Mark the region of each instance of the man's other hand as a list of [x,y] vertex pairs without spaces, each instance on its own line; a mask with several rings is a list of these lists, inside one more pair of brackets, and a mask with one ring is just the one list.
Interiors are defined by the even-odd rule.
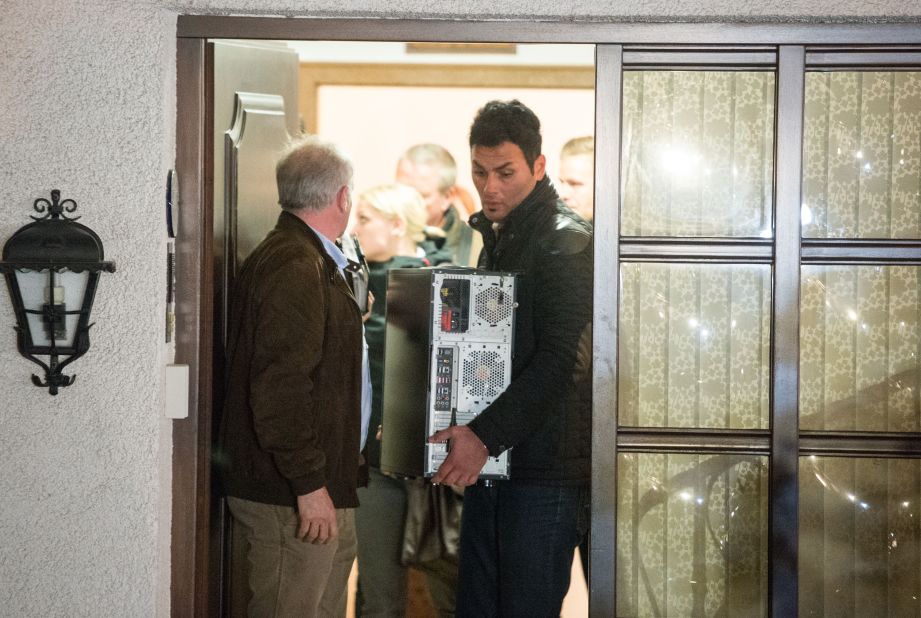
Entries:
[[449,453],[436,474],[432,479],[432,483],[465,486],[472,485],[477,482],[478,476],[488,458],[488,452],[487,448],[475,433],[465,425],[457,425],[437,432],[428,438],[429,443],[439,443],[448,442]]
[[338,528],[335,508],[325,487],[323,487],[310,493],[297,496],[297,505],[299,520],[299,526],[297,532],[297,539],[315,544],[324,544],[338,536]]

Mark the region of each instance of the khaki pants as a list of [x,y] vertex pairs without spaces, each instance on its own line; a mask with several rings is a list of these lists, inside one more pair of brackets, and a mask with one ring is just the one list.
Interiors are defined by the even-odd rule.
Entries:
[[228,506],[237,524],[241,526],[248,545],[247,555],[250,566],[249,584],[252,595],[247,614],[250,618],[283,618],[344,617],[346,612],[347,582],[356,553],[354,509],[336,509],[339,537],[326,544],[313,544],[296,539],[298,520],[295,508],[259,503],[228,496]]

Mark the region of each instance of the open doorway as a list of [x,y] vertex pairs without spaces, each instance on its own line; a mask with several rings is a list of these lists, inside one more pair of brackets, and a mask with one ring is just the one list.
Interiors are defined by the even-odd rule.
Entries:
[[[805,602],[823,604],[836,583],[871,566],[882,578],[865,593],[846,598],[838,614],[899,589],[906,604],[918,604],[911,585],[887,578],[886,551],[876,553],[883,561],[825,560],[835,571],[803,569],[801,557],[815,555],[816,539],[843,539],[840,555],[854,557],[853,535],[838,536],[841,521],[883,512],[877,538],[886,540],[887,507],[911,517],[908,503],[870,486],[879,501],[838,500],[843,484],[808,485],[813,460],[841,461],[845,475],[901,482],[917,472],[869,475],[845,469],[860,462],[915,465],[921,455],[916,427],[887,432],[800,423],[801,369],[800,290],[815,274],[803,269],[817,264],[871,266],[921,265],[921,242],[916,227],[897,225],[900,238],[864,238],[850,227],[834,238],[815,228],[813,203],[802,200],[804,186],[825,196],[832,177],[820,163],[837,155],[843,174],[879,174],[885,157],[866,162],[867,149],[826,148],[829,113],[844,101],[862,111],[834,112],[853,136],[908,122],[861,121],[863,111],[888,116],[892,101],[917,101],[916,97],[893,97],[883,106],[876,97],[852,97],[839,83],[909,83],[921,64],[919,30],[912,24],[822,24],[630,23],[554,21],[246,18],[181,15],[178,21],[177,169],[183,173],[182,235],[178,241],[179,293],[177,356],[191,363],[191,418],[174,421],[172,603],[173,615],[208,615],[207,580],[211,389],[211,255],[210,114],[208,37],[252,37],[292,39],[597,42],[595,190],[600,205],[595,220],[593,483],[592,615],[631,615],[642,598],[645,608],[677,607],[681,615],[704,603],[723,603],[735,576],[752,576],[759,614],[792,615]],[[680,309],[681,294],[670,297],[650,287],[640,296],[635,286],[621,298],[622,264],[659,273],[662,267],[768,265],[771,306],[755,323],[770,319],[769,377],[761,381],[768,404],[765,427],[739,426],[729,414],[724,423],[670,422],[621,416],[630,406],[618,406],[619,388],[638,379],[637,367],[619,363],[619,311],[646,297],[652,322],[677,309],[658,335],[634,348],[648,367],[658,367],[669,326],[713,342],[712,331]],[[760,191],[754,205],[770,207],[773,237],[737,232],[714,238],[670,219],[686,217],[687,208],[661,209],[673,196],[685,200],[702,194],[657,173],[644,176],[642,186],[628,182],[643,164],[684,174],[703,160],[639,146],[661,134],[679,140],[764,136],[745,127],[757,118],[772,119],[774,148],[767,150],[771,172],[752,176],[771,193]],[[738,528],[704,543],[709,511],[682,484],[658,495],[676,505],[645,526],[656,534],[644,535],[639,519],[646,508],[636,496],[641,479],[655,493],[696,463],[685,455],[734,462],[740,453],[768,463],[759,483],[740,483],[761,492],[749,517],[737,517],[736,501],[720,499],[715,503],[725,518],[753,523],[754,536]],[[648,392],[662,400],[674,387],[698,389],[677,362]],[[718,105],[725,113],[711,115],[669,105],[672,98]],[[735,196],[735,169],[709,177],[723,194]],[[635,216],[649,201],[663,226],[637,227]],[[774,96],[747,96],[765,73],[775,75]],[[827,346],[824,336],[801,339],[812,363]],[[917,150],[886,149],[899,157],[889,169],[909,169]],[[863,329],[851,312],[840,312],[835,328]],[[738,487],[741,475],[733,473],[708,487]],[[633,474],[636,453],[653,463],[643,475]],[[848,209],[853,191],[836,191],[836,208]],[[873,198],[864,203],[886,214],[890,202]],[[678,131],[662,131],[676,111],[681,111]],[[716,88],[688,90],[682,76]],[[742,356],[765,349],[747,342],[737,348]],[[743,159],[747,150],[728,146],[719,151]],[[700,358],[697,347],[680,357],[692,365]],[[657,555],[653,572],[642,559],[646,551]],[[823,503],[841,505],[838,513],[822,514]],[[872,192],[887,186],[874,181],[859,184]],[[668,74],[704,71],[719,78]],[[838,355],[854,367],[853,348]],[[843,379],[845,399],[858,383]],[[658,405],[651,409],[666,416],[676,408]],[[913,540],[898,546],[915,557]],[[726,209],[709,207],[701,214],[725,214]],[[836,97],[828,97],[826,81],[835,83]],[[682,406],[694,400],[675,396],[669,400]],[[704,293],[709,305],[726,296]],[[806,138],[825,144],[803,149]],[[747,88],[721,88],[727,80]],[[823,307],[823,295],[806,296]],[[712,122],[734,130],[712,131]],[[885,80],[872,74],[889,67]],[[821,314],[806,312],[803,324]],[[621,565],[621,547],[631,559]],[[638,122],[645,108],[650,122]]]
[[[467,132],[474,114],[487,100],[519,98],[536,112],[542,123],[543,145],[551,178],[556,182],[561,148],[569,139],[594,133],[594,45],[491,45],[393,43],[215,41],[211,43],[213,64],[213,104],[214,318],[213,430],[217,430],[222,390],[223,325],[226,321],[226,301],[236,268],[270,228],[277,213],[271,154],[273,146],[300,130],[318,134],[344,148],[355,161],[355,192],[393,181],[399,155],[415,143],[432,142],[444,146],[457,160],[457,184],[474,199],[473,210],[479,209],[470,174]],[[212,494],[212,615],[240,615],[245,604],[240,543],[227,542],[234,538],[219,493]],[[587,589],[579,560],[575,560],[571,592],[563,608],[564,617],[587,616]],[[433,615],[423,592],[410,600],[412,616]],[[411,589],[419,592],[419,578],[410,578]]]

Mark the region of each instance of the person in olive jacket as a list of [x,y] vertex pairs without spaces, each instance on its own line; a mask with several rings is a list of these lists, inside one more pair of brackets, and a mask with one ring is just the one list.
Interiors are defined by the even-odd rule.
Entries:
[[341,270],[348,263],[334,243],[346,228],[351,206],[352,163],[333,145],[309,136],[291,144],[275,168],[281,211],[276,226],[246,259],[236,280],[227,337],[227,383],[218,454],[221,479],[231,513],[247,539],[252,598],[247,613],[250,617],[345,615],[347,580],[356,550],[354,516],[362,444],[363,348],[362,315]]
[[[592,286],[592,226],[564,205],[546,176],[538,116],[518,101],[490,101],[478,112],[470,131],[473,180],[484,208],[470,217],[470,224],[483,235],[484,245],[477,267],[494,271],[518,272],[512,377],[509,388],[467,425],[451,427],[431,435],[430,442],[450,441],[450,452],[432,482],[466,485],[461,528],[456,617],[558,617],[568,587],[574,550],[587,529],[591,459],[591,409],[589,360],[584,356],[591,338]],[[510,478],[486,484],[476,482],[486,459],[510,449]]]

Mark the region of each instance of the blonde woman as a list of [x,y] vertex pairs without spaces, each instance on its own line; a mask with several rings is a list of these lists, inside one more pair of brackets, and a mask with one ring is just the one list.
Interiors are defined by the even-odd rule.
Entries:
[[426,211],[421,197],[415,189],[401,184],[386,184],[367,190],[358,196],[354,232],[358,237],[365,256],[369,263],[384,264],[396,257],[420,257],[416,247],[426,239]]
[[[380,471],[380,442],[378,430],[382,421],[383,352],[385,331],[386,294],[388,271],[395,268],[417,268],[430,264],[420,246],[427,244],[427,212],[421,195],[414,188],[398,184],[387,184],[367,190],[358,196],[353,232],[357,235],[368,264],[370,273],[369,288],[374,298],[371,315],[364,325],[368,345],[372,390],[372,411],[366,450],[370,477],[368,488],[359,488],[360,507],[356,512],[356,527],[358,543],[359,587],[358,602],[361,616],[406,616],[407,570],[401,561],[407,500],[406,482],[383,475]],[[456,575],[456,561],[437,560],[420,566],[426,575],[430,594],[439,616],[453,616]]]

